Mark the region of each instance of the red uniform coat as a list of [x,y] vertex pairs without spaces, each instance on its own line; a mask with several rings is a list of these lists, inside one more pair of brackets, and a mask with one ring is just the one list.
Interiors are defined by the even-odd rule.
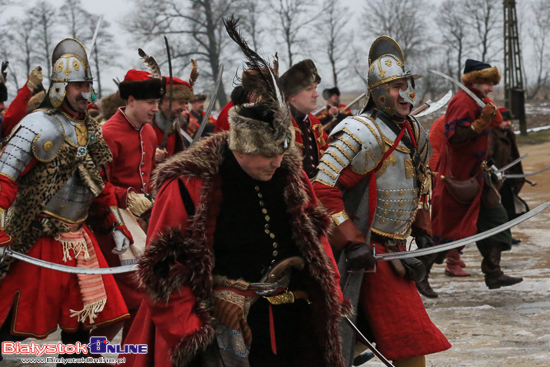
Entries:
[[[127,195],[130,190],[140,193],[149,193],[149,183],[155,164],[155,151],[157,147],[157,136],[152,126],[148,124],[144,125],[139,129],[127,118],[123,107],[102,126],[103,136],[113,155],[113,160],[106,166],[108,181],[114,188],[116,194],[118,207],[127,209]],[[125,273],[114,275],[129,310],[137,310],[144,295],[137,288],[137,284],[134,277],[134,273]],[[97,238],[106,259],[110,267],[121,266],[119,256],[110,252],[114,245],[114,239],[108,234],[98,234]]]
[[2,120],[1,127],[1,136],[5,137],[9,135],[14,127],[26,116],[26,112],[28,104],[32,96],[32,92],[25,84],[18,92],[16,96],[7,109]]
[[[154,187],[159,191],[150,222],[148,237],[152,242],[148,247],[140,266],[140,279],[148,294],[140,309],[126,343],[147,343],[149,347],[148,355],[127,355],[127,362],[136,367],[153,366],[187,366],[199,351],[213,341],[214,335],[210,315],[207,310],[212,289],[213,246],[217,215],[221,200],[221,181],[217,172],[223,148],[227,141],[227,132],[215,135],[192,149],[186,151],[176,159],[160,166]],[[287,177],[285,191],[286,203],[291,214],[294,240],[308,267],[308,273],[319,286],[324,295],[316,304],[319,308],[311,309],[314,314],[322,309],[319,321],[319,334],[324,343],[326,366],[335,367],[342,366],[338,326],[342,314],[349,311],[348,304],[344,303],[338,286],[339,276],[331,250],[325,237],[328,223],[327,217],[318,208],[310,183],[300,169],[300,158],[294,153],[285,155],[280,169],[284,170]],[[185,185],[196,209],[193,217],[189,218],[184,207],[179,187],[180,179]]]
[[437,171],[437,166],[439,162],[440,153],[441,147],[445,139],[445,114],[436,120],[435,120],[431,127],[429,134],[430,145],[431,145],[433,150],[433,154],[429,162],[430,169],[435,172]]
[[[71,317],[71,310],[83,310],[83,304],[77,275],[48,269],[21,261],[14,260],[5,278],[0,281],[0,325],[5,322],[11,313],[12,317],[9,332],[13,335],[43,339],[57,330],[58,326],[64,331],[75,332],[80,326],[77,317]],[[83,324],[84,328],[88,329],[117,322],[128,317],[128,311],[112,275],[101,275],[108,301],[103,309],[91,325],[88,318]],[[77,263],[73,255],[64,262],[63,246],[60,242],[49,236],[41,236],[27,253],[28,256],[53,263],[76,267]],[[5,176],[0,174],[0,207],[6,209],[12,205],[17,193],[17,183]],[[95,203],[101,211],[106,211],[108,207],[115,204],[116,200],[112,186],[106,186]],[[93,244],[99,267],[108,267],[93,233],[84,224],[83,226]],[[32,158],[20,177],[31,171],[38,162],[36,158]]]
[[[489,129],[502,124],[502,117],[499,111],[488,128],[461,144],[452,144],[448,141],[455,133],[456,126],[469,127],[474,121],[480,117],[482,108],[468,95],[460,89],[451,100],[448,106],[445,117],[445,129],[444,140],[441,145],[440,158],[437,170],[439,174],[448,177],[453,177],[459,180],[466,180],[471,177],[476,177],[480,184],[479,192],[473,202],[469,205],[458,203],[448,192],[443,181],[435,176],[435,184],[432,202],[432,225],[435,243],[445,243],[471,236],[477,233],[477,225],[483,182],[483,175],[481,171],[481,164],[487,156]],[[487,96],[483,102],[492,102]]]

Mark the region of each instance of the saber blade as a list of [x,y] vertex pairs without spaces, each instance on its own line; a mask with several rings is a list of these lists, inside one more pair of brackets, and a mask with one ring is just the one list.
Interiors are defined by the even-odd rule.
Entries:
[[447,75],[436,70],[431,70],[429,71],[444,78],[450,81],[456,85],[460,88],[472,98],[479,106],[483,108],[486,104],[469,89],[461,83],[455,79]]

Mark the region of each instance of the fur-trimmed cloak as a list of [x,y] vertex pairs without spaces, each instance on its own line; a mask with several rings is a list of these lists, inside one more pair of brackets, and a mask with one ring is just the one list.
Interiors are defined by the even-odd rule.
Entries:
[[[228,133],[224,132],[213,136],[194,147],[175,156],[159,167],[153,179],[153,188],[158,193],[151,218],[148,236],[150,242],[140,264],[139,275],[141,283],[148,296],[142,305],[125,343],[147,343],[149,347],[148,355],[127,355],[127,362],[134,366],[170,365],[187,366],[215,337],[208,311],[212,289],[213,248],[215,225],[221,202],[221,181],[218,171],[223,159],[222,151],[226,145]],[[326,237],[329,221],[325,213],[318,207],[309,181],[301,169],[301,160],[296,149],[284,155],[280,169],[284,172],[287,184],[284,190],[286,204],[292,218],[293,239],[306,263],[307,275],[317,286],[318,292],[310,291],[312,301],[312,324],[320,338],[326,367],[345,366],[342,359],[338,324],[342,315],[351,313],[350,305],[344,301],[339,286],[339,276],[334,258]],[[179,182],[184,182],[195,208],[195,215],[189,218],[185,211],[179,188]]]

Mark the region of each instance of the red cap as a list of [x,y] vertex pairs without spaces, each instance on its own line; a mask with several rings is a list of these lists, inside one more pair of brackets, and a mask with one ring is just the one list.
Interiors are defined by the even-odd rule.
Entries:
[[127,81],[142,81],[147,80],[151,78],[151,74],[149,72],[140,70],[130,69],[127,73],[124,79],[125,83]]
[[[177,85],[184,85],[192,89],[192,88],[189,82],[185,81],[175,77],[172,77],[172,83],[174,86]],[[165,77],[166,79],[166,87],[169,87],[170,81],[170,77]]]

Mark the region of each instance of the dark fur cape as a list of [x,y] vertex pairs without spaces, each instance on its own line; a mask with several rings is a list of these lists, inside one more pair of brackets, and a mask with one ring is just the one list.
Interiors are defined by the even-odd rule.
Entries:
[[[208,311],[212,290],[212,271],[214,259],[212,246],[215,221],[220,203],[220,179],[218,171],[223,158],[222,152],[227,143],[228,132],[224,132],[213,136],[194,147],[173,157],[158,167],[153,178],[153,191],[158,192],[163,184],[173,179],[181,177],[201,182],[200,199],[193,217],[180,228],[171,228],[157,236],[148,247],[140,264],[139,276],[142,284],[152,300],[166,303],[172,293],[185,285],[190,286],[197,299],[195,309],[204,326],[194,334],[183,339],[174,349],[171,356],[175,366],[185,366],[214,339],[214,333]],[[297,150],[293,149],[285,154],[280,168],[284,173],[287,184],[284,190],[285,201],[292,218],[293,239],[306,262],[306,275],[311,282],[310,297],[313,303],[311,318],[325,354],[319,358],[325,367],[344,367],[338,324],[342,315],[352,313],[348,302],[340,303],[338,295],[338,285],[335,280],[335,274],[319,238],[326,237],[330,222],[324,211],[315,204],[309,183],[301,168],[301,159]]]

